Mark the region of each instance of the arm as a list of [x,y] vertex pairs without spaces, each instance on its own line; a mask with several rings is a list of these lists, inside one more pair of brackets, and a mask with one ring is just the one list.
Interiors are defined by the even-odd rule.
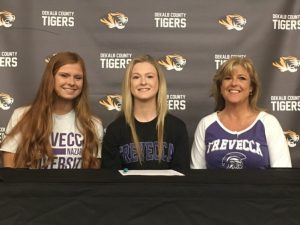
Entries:
[[266,120],[265,125],[265,129],[268,147],[269,151],[270,159],[270,164],[271,168],[278,167],[284,167],[288,168],[292,167],[290,154],[286,139],[283,131],[280,124],[277,119],[273,116],[269,114],[267,119]]
[[176,128],[177,134],[175,138],[174,149],[174,157],[172,163],[172,168],[175,169],[185,169],[183,170],[189,169],[190,157],[190,151],[188,133],[186,127],[186,125],[182,122],[178,128]]
[[15,154],[13,153],[7,152],[3,152],[3,167],[15,168],[14,157]]
[[98,147],[98,153],[97,157],[99,161],[99,163],[101,162],[102,148],[103,139],[103,135],[104,135],[102,122],[97,118],[95,120],[96,134],[99,146]]
[[[8,167],[15,168],[15,166],[14,157],[17,149],[20,142],[20,134],[16,134],[18,135],[7,137],[5,137],[3,142],[1,143],[1,147],[0,151],[2,151],[3,161],[3,165],[4,167]],[[14,111],[8,123],[6,130],[6,134],[10,133],[11,131],[17,124],[20,120],[23,115],[25,110],[27,110],[27,108],[22,107],[24,108],[19,108]]]
[[117,130],[111,127],[113,126],[108,126],[108,127],[104,136],[102,148],[102,168],[117,169],[122,169],[122,165],[120,157]]
[[194,136],[194,140],[191,151],[191,159],[190,168],[193,169],[206,169],[205,150],[205,131],[204,122],[205,121],[201,120],[198,125],[195,132]]

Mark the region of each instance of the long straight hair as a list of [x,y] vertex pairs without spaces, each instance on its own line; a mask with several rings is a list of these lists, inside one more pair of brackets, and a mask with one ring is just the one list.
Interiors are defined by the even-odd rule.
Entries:
[[244,57],[245,58],[239,57],[232,57],[232,58],[223,63],[217,71],[213,79],[213,82],[211,90],[211,96],[213,96],[215,100],[215,111],[220,111],[224,109],[225,107],[225,101],[221,93],[221,88],[222,82],[226,76],[227,76],[231,75],[234,69],[234,66],[240,65],[241,66],[249,73],[250,79],[250,84],[252,88],[252,90],[250,94],[249,95],[249,104],[250,108],[254,110],[261,111],[261,110],[257,105],[258,100],[260,96],[261,90],[261,86],[259,78],[252,61],[250,58]]
[[50,143],[50,137],[53,127],[53,106],[56,100],[57,95],[54,89],[55,84],[54,77],[60,68],[67,64],[79,63],[83,72],[83,86],[80,95],[76,97],[73,102],[73,106],[76,117],[76,126],[82,135],[83,135],[84,141],[82,153],[82,168],[98,168],[100,165],[97,159],[99,142],[97,136],[96,123],[96,118],[92,116],[88,102],[87,91],[87,78],[85,65],[83,60],[77,53],[69,52],[61,52],[51,57],[46,67],[38,90],[34,100],[27,111],[22,118],[6,137],[2,144],[6,141],[17,135],[21,138],[14,158],[15,162],[15,167],[20,168],[39,168],[42,161],[44,162],[43,167],[47,167],[53,160],[53,154],[52,147]]
[[158,77],[159,85],[158,92],[156,97],[157,123],[156,125],[158,141],[158,157],[160,162],[162,160],[164,147],[163,145],[164,133],[164,127],[165,117],[167,113],[168,109],[167,102],[167,86],[165,76],[161,69],[160,65],[157,62],[152,56],[148,55],[143,55],[133,59],[128,65],[126,69],[125,74],[122,85],[122,112],[125,117],[125,119],[131,130],[132,137],[136,150],[137,155],[140,163],[144,160],[142,151],[135,125],[135,120],[133,108],[134,108],[134,100],[130,90],[131,90],[131,78],[133,67],[138,63],[147,62],[154,66],[156,70]]

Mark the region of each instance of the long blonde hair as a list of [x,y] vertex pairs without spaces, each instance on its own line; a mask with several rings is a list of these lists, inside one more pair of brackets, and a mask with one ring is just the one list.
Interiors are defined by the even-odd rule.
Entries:
[[53,128],[53,121],[52,117],[53,111],[53,106],[57,96],[54,89],[54,77],[60,67],[69,64],[80,63],[83,73],[83,85],[81,94],[74,100],[73,105],[76,117],[76,126],[83,136],[84,140],[84,144],[82,152],[82,168],[98,168],[100,165],[96,157],[98,153],[98,141],[95,123],[95,119],[92,115],[89,107],[87,93],[87,81],[85,64],[83,60],[78,54],[71,52],[61,52],[51,57],[46,67],[38,90],[36,96],[29,109],[22,118],[6,137],[1,144],[17,135],[20,135],[20,141],[14,159],[16,168],[39,168],[42,161],[45,161],[44,167],[50,164],[53,159],[53,153],[49,138]]
[[233,57],[222,64],[218,70],[213,79],[213,82],[211,90],[211,96],[213,96],[215,100],[215,111],[220,111],[224,109],[225,107],[225,101],[221,93],[221,85],[224,78],[225,77],[232,74],[234,68],[233,67],[237,65],[241,66],[249,73],[252,90],[249,96],[249,104],[251,109],[259,111],[261,110],[257,105],[258,100],[260,96],[261,90],[261,86],[259,78],[255,68],[253,64],[252,60],[246,57],[242,58],[243,57]]
[[134,104],[133,97],[131,93],[131,78],[132,72],[134,65],[138,63],[147,62],[154,66],[157,72],[159,82],[159,86],[158,91],[156,98],[157,114],[157,122],[156,126],[158,139],[158,157],[160,162],[164,154],[163,153],[164,123],[166,114],[168,110],[167,101],[167,86],[165,76],[156,60],[152,56],[148,55],[143,55],[133,59],[126,68],[125,74],[122,85],[122,112],[125,117],[125,119],[131,130],[132,137],[136,150],[137,155],[140,163],[144,160],[143,155],[139,141],[138,135],[136,131],[135,123],[135,119],[133,111]]

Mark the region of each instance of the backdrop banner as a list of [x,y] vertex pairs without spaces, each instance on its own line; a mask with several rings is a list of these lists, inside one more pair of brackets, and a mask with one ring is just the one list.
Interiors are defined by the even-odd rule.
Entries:
[[300,146],[299,142],[300,120],[298,122],[300,107],[300,47],[299,43],[300,35],[300,1],[292,0],[271,0],[257,1],[225,0],[221,1],[215,0],[206,1],[202,0],[169,1],[163,0],[142,1],[138,0],[109,1],[101,0],[51,0],[1,0],[0,9],[0,139],[1,142],[9,119],[15,108],[28,104],[33,100],[41,79],[47,60],[54,54],[61,51],[73,51],[79,53],[85,60],[88,74],[89,94],[93,112],[101,118],[105,127],[117,117],[122,102],[121,95],[121,82],[126,66],[134,56],[145,54],[150,54],[158,60],[166,74],[168,85],[168,99],[170,112],[184,120],[187,126],[191,145],[196,127],[201,118],[213,112],[214,104],[213,99],[209,97],[212,78],[220,65],[233,56],[249,57],[253,60],[262,82],[262,94],[259,105],[278,119],[285,133],[290,150],[294,167],[300,167]]

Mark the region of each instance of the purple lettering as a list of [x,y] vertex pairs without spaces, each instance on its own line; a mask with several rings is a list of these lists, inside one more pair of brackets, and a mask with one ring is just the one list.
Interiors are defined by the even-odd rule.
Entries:
[[81,134],[75,134],[75,141],[77,146],[82,146],[83,144],[83,142]]
[[61,169],[65,169],[65,161],[66,161],[64,157],[59,157],[58,160],[58,168]]
[[[74,164],[73,169],[77,169],[80,168],[80,164],[82,160],[81,158],[75,158],[75,160]],[[75,163],[76,163],[76,164],[75,165]]]
[[68,146],[74,146],[75,142],[74,141],[74,133],[69,133],[67,136],[67,140]]
[[60,133],[60,137],[59,146],[61,147],[65,147],[66,145],[66,134],[64,133]]
[[[67,164],[67,168],[72,168],[73,158],[72,157],[68,157],[66,161],[67,161],[66,164]],[[73,167],[74,169],[74,165],[73,163]]]
[[57,159],[59,158],[55,157],[54,156],[53,160],[49,166],[51,170],[52,169],[53,169],[56,164],[57,164]]
[[144,149],[143,147],[146,157],[146,161],[152,161],[154,157],[154,149],[153,142],[145,142],[147,143],[143,143],[143,145]]
[[51,140],[52,146],[56,146],[58,142],[59,133],[55,133],[55,136],[52,131],[51,136]]

